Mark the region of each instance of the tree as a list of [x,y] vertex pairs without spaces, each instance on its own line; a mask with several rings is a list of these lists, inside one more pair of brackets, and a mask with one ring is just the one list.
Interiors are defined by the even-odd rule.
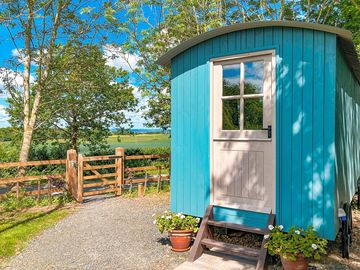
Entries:
[[16,70],[18,74],[22,73],[23,83],[21,90],[10,87],[6,90],[10,93],[10,99],[17,101],[21,100],[22,104],[22,109],[21,116],[18,120],[21,125],[22,131],[22,139],[19,156],[19,161],[27,161],[28,159],[34,132],[38,127],[38,113],[43,104],[43,97],[47,92],[47,86],[49,82],[49,75],[52,71],[53,60],[54,52],[60,40],[85,40],[88,38],[94,38],[94,33],[96,33],[96,22],[100,15],[96,14],[90,16],[80,17],[81,13],[88,12],[84,7],[85,0],[72,1],[68,0],[53,0],[49,1],[31,0],[24,1],[20,0],[14,1],[4,1],[0,6],[0,23],[7,28],[13,42],[15,49],[15,54],[18,61],[12,61],[12,70]]
[[[47,86],[47,94],[43,96],[43,104],[38,113],[38,122],[41,127],[38,133],[44,143],[51,138],[61,139],[70,145],[74,149],[78,149],[80,143],[98,145],[104,142],[110,133],[110,127],[120,127],[129,123],[125,116],[124,112],[133,110],[136,105],[136,101],[132,92],[133,88],[129,85],[127,72],[107,65],[101,49],[93,45],[87,45],[83,46],[69,44],[56,47],[53,54],[52,68],[49,74],[49,80]],[[9,107],[12,118],[17,118],[19,105]]]
[[360,6],[355,0],[317,0],[287,1],[283,0],[259,1],[248,0],[244,1],[207,0],[143,0],[123,1],[119,0],[117,5],[109,8],[109,20],[116,31],[126,33],[127,38],[120,46],[124,55],[135,55],[139,58],[138,67],[131,67],[138,78],[140,91],[150,99],[145,117],[148,121],[149,126],[161,127],[165,129],[170,126],[170,70],[156,65],[155,61],[163,54],[183,41],[210,30],[218,27],[235,23],[264,20],[293,20],[327,24],[347,28],[354,33],[354,39],[360,51]]

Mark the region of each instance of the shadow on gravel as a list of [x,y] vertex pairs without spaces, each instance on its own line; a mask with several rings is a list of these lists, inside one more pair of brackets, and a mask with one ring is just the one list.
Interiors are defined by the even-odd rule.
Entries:
[[157,242],[163,245],[166,245],[170,246],[170,240],[168,238],[162,237],[163,238],[158,238]]
[[83,202],[81,203],[85,204],[83,203],[88,203],[102,201],[106,200],[110,198],[115,198],[115,196],[113,195],[99,195],[95,196],[92,196],[84,198]]

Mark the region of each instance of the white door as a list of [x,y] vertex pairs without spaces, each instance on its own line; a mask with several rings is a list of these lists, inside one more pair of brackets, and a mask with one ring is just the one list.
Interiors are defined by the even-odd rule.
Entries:
[[216,59],[212,61],[212,154],[212,200],[214,205],[267,213],[271,211],[275,214],[275,196],[276,192],[275,173],[275,67],[275,58],[273,50],[259,53],[239,55],[224,59]]

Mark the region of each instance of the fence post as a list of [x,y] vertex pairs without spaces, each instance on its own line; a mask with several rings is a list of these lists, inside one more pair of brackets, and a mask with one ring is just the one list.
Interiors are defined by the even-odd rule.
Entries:
[[117,186],[116,195],[119,196],[122,194],[122,188],[124,181],[124,156],[125,156],[124,152],[124,148],[119,147],[115,149],[115,155],[117,156],[121,156],[120,158],[116,158],[115,160],[116,172],[117,176],[116,177]]
[[79,154],[78,157],[78,175],[77,192],[77,201],[81,203],[83,200],[83,158],[82,154]]
[[66,190],[70,192],[72,196],[76,198],[76,186],[75,186],[77,181],[76,180],[77,175],[76,168],[77,155],[76,150],[72,149],[71,149],[67,151],[66,171]]

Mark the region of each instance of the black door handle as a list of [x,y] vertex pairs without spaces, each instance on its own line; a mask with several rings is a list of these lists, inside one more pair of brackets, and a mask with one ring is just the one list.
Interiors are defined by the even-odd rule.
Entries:
[[267,128],[263,128],[262,130],[267,130],[268,132],[268,138],[272,138],[272,126],[270,125],[269,124]]

